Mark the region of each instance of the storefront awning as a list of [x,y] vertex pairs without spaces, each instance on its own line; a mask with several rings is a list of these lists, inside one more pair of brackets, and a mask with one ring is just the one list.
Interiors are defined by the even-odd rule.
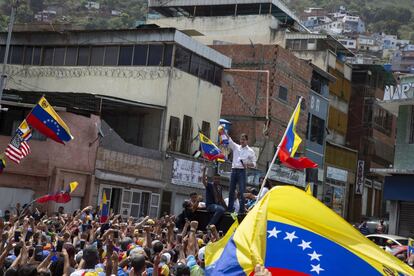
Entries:
[[411,201],[414,201],[414,175],[395,175],[391,176],[386,176],[384,186],[384,199],[387,200]]
[[152,180],[141,178],[130,176],[119,174],[111,172],[108,172],[97,169],[96,171],[95,169],[95,175],[98,179],[111,182],[117,182],[127,184],[137,185],[139,186],[155,188],[164,189],[166,186],[166,184],[160,181]]

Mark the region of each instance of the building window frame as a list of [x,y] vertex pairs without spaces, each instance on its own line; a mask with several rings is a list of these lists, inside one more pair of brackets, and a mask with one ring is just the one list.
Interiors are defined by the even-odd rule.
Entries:
[[279,84],[278,93],[278,99],[286,103],[288,102],[288,88],[286,86],[280,85]]

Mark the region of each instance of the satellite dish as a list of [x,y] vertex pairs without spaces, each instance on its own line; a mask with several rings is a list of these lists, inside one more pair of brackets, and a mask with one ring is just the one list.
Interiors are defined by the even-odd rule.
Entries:
[[194,152],[193,155],[194,158],[197,159],[201,156],[201,151],[198,150]]
[[229,86],[233,86],[234,84],[234,79],[232,75],[228,74],[224,74],[223,79],[225,83]]
[[277,30],[279,27],[279,21],[277,19],[273,19],[271,22],[269,27],[273,30]]

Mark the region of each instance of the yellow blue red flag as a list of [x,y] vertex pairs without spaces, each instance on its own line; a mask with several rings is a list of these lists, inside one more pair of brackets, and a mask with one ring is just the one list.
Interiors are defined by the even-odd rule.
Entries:
[[219,161],[223,161],[225,158],[224,154],[221,151],[210,139],[201,133],[199,133],[199,138],[203,155],[203,157],[211,161],[215,160]]
[[[414,270],[390,254],[386,252],[365,237],[356,229],[330,209],[315,198],[308,195],[303,190],[290,186],[277,186],[267,193],[263,199],[251,210],[225,245],[220,258],[215,262],[213,266],[209,263],[206,269],[208,275],[252,275],[255,265],[259,264],[263,265],[274,275],[296,276],[309,275],[370,275],[414,275]],[[210,258],[206,250],[206,261]]]
[[72,193],[77,188],[79,184],[78,182],[74,181],[75,182],[70,182],[70,183],[68,187],[66,192],[68,193]]
[[32,131],[28,124],[26,120],[23,120],[16,131],[17,134],[21,137],[23,141],[29,141],[32,136]]
[[26,119],[29,125],[36,129],[43,134],[57,142],[62,143],[67,142],[73,139],[73,137],[68,127],[65,123],[59,116],[53,108],[48,102],[45,97],[42,97],[37,105],[33,109],[27,117]]
[[100,207],[100,223],[106,223],[109,217],[109,206],[106,194],[106,193],[104,190]]
[[205,264],[208,269],[208,271],[206,271],[206,274],[209,274],[209,271],[214,271],[215,265],[217,263],[221,256],[223,252],[226,245],[232,237],[239,224],[238,220],[236,219],[232,225],[228,230],[226,234],[223,238],[216,242],[207,244],[205,252]]
[[282,140],[279,146],[278,156],[280,161],[287,166],[295,169],[316,168],[318,165],[308,158],[304,157],[298,158],[299,159],[294,158],[296,152],[302,140],[296,131],[296,127],[298,122],[301,109],[301,105],[302,97],[298,103],[293,113]]

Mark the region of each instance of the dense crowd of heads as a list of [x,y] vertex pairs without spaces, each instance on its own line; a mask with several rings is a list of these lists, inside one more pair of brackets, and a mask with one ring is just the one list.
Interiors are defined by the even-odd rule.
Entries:
[[[100,222],[99,210],[87,207],[72,214],[65,213],[63,208],[59,208],[58,212],[50,216],[37,212],[30,212],[28,208],[6,214],[0,221],[1,246],[0,251],[0,275],[72,275],[76,276],[89,275],[205,275],[205,247],[207,243],[217,241],[222,237],[214,225],[210,225],[208,229],[198,230],[198,222],[185,220],[181,228],[176,228],[176,218],[172,216],[164,216],[158,220],[147,217],[139,219],[123,218],[119,215],[113,215],[105,222]],[[258,275],[269,275],[262,268],[258,268]]]

